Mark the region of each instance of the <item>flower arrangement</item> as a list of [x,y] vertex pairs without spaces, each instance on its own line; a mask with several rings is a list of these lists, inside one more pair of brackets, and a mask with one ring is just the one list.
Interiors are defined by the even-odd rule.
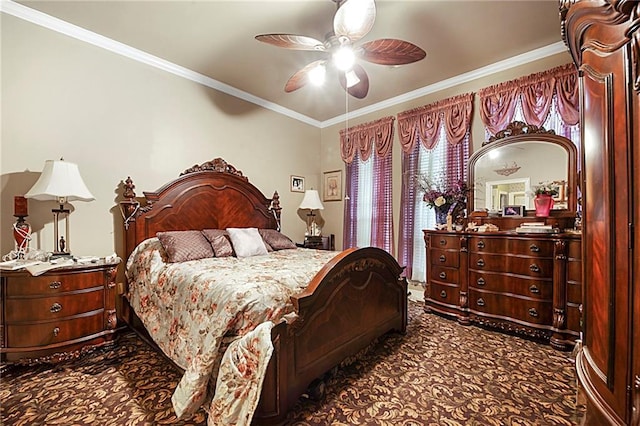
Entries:
[[539,182],[539,185],[534,186],[534,195],[546,195],[553,196],[558,195],[559,191],[558,185],[553,182]]
[[424,175],[418,175],[414,177],[418,190],[424,193],[423,200],[432,208],[438,208],[446,205],[451,206],[454,204],[466,201],[469,190],[467,183],[463,180],[458,180],[452,184],[447,185],[446,179],[443,176],[435,181]]

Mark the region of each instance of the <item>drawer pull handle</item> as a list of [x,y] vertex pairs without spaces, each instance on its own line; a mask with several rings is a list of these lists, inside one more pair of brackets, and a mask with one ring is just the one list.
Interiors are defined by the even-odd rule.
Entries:
[[480,297],[477,301],[477,305],[480,306],[485,306],[485,301],[481,298]]
[[531,244],[530,247],[530,251],[533,252],[539,252],[540,250],[540,248],[535,244]]
[[57,337],[60,331],[61,330],[57,327],[56,326],[53,330],[53,334],[56,338]]
[[440,272],[439,276],[441,279],[445,279],[446,277],[446,273],[444,272]]
[[485,247],[485,243],[483,241],[479,241],[477,244],[477,248],[480,249],[486,248]]
[[476,263],[477,263],[477,266],[481,267],[485,266],[485,263],[483,259],[479,259]]
[[540,272],[540,268],[539,266],[535,264],[531,264],[529,268],[532,272]]
[[53,281],[52,283],[51,281],[49,285],[50,289],[59,289],[61,286],[61,282],[59,281]]
[[534,308],[530,308],[528,312],[531,317],[535,317],[536,318],[538,317],[538,313],[536,309]]
[[485,279],[481,277],[482,278],[478,278],[477,283],[480,286],[484,286],[486,282],[485,283]]
[[52,313],[56,313],[61,311],[62,309],[62,305],[56,302],[50,308],[50,312]]
[[440,295],[442,298],[446,298],[447,294],[446,291],[442,290],[440,293]]
[[441,262],[445,262],[446,260],[446,259],[445,255],[440,255],[439,260]]
[[531,285],[530,288],[531,293],[537,294],[541,293],[540,292],[539,288],[535,285]]
[[446,245],[446,241],[445,239],[441,239],[439,243],[443,246]]

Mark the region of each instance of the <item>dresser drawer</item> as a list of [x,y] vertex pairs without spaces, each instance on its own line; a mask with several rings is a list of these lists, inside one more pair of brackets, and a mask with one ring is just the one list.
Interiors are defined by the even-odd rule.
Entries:
[[451,305],[459,305],[459,287],[455,285],[440,284],[431,282],[429,288],[429,294],[426,296],[431,300],[442,304]]
[[479,291],[474,289],[469,289],[469,309],[476,312],[484,313],[507,320],[513,319],[540,325],[552,325],[552,301],[542,301],[521,297],[514,297],[505,295]]
[[553,283],[551,279],[544,280],[520,277],[498,273],[488,273],[469,271],[469,287],[487,291],[514,294],[539,299],[552,301],[553,297]]
[[7,297],[18,296],[43,295],[55,294],[91,288],[104,285],[105,278],[103,271],[94,271],[96,272],[53,274],[49,274],[37,277],[26,275],[11,277],[11,285],[6,287]]
[[7,343],[13,348],[23,348],[49,345],[79,338],[100,332],[104,329],[104,312],[100,310],[89,315],[67,320],[54,321],[37,324],[13,325],[7,325]]
[[430,237],[430,243],[431,248],[438,249],[436,248],[445,249],[452,249],[459,250],[460,246],[460,237],[456,235],[443,235],[432,234]]
[[434,266],[430,268],[430,278],[436,281],[454,284],[459,284],[459,270],[456,268],[438,266]]
[[103,308],[104,304],[104,294],[103,287],[99,287],[70,294],[64,294],[47,297],[21,297],[7,298],[5,310],[6,321],[8,324],[25,321],[35,321],[48,320],[67,317]]
[[435,249],[431,249],[429,253],[429,260],[431,265],[435,265],[442,266],[458,268],[459,266],[459,260],[460,256],[459,251],[443,250]]
[[520,256],[501,255],[477,253],[470,253],[469,258],[469,266],[470,270],[498,272],[502,272],[522,275],[540,278],[551,278],[553,273],[553,258],[535,258]]
[[553,256],[553,241],[547,240],[526,239],[504,238],[495,238],[474,236],[469,239],[469,252],[482,252],[504,254],[519,254],[529,256]]

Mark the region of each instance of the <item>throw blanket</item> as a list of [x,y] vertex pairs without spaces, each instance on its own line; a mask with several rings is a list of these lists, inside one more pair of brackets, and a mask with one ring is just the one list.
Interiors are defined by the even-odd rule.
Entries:
[[[179,418],[190,415],[201,406],[207,396],[207,383],[216,383],[214,398],[210,407],[209,424],[249,424],[258,401],[266,367],[272,352],[269,329],[294,310],[289,297],[303,291],[314,276],[336,253],[304,249],[290,249],[271,252],[267,255],[244,258],[229,257],[204,259],[179,263],[167,263],[163,247],[155,237],[141,242],[128,259],[126,272],[129,283],[128,301],[158,346],[185,372],[172,397],[174,409]],[[224,339],[233,341],[229,346],[221,345]]]

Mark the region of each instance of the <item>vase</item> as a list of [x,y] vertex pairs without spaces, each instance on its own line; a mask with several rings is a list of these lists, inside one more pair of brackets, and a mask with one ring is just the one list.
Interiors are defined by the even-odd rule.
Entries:
[[551,195],[540,194],[535,197],[534,202],[537,217],[548,217],[553,206],[554,201]]
[[434,207],[436,220],[436,224],[439,225],[445,225],[447,222],[447,216],[451,206],[450,204],[444,204],[444,205],[437,207],[439,206]]

